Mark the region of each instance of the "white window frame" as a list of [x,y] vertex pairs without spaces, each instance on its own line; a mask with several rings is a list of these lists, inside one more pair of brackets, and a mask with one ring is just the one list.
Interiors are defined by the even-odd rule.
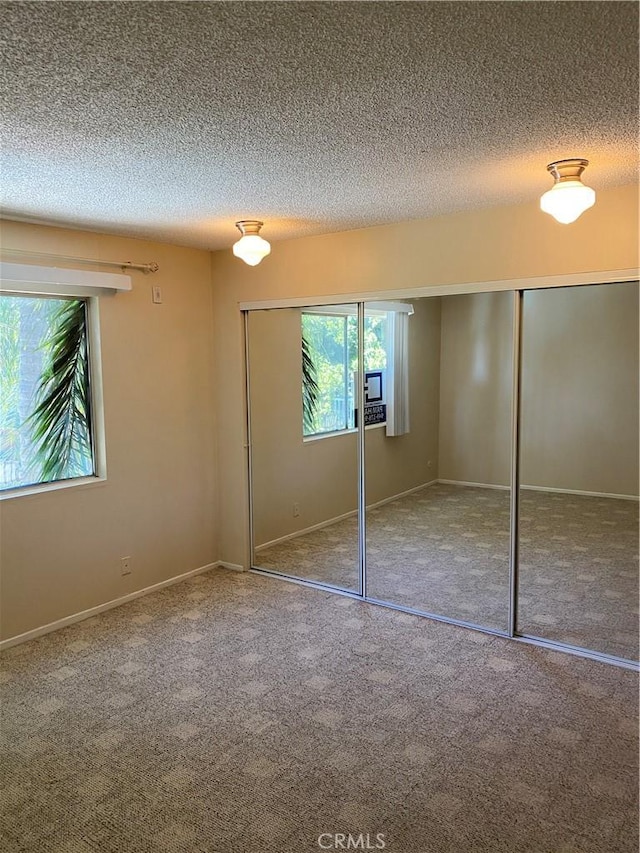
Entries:
[[12,295],[30,298],[49,297],[80,298],[86,302],[87,341],[89,372],[89,388],[91,411],[91,437],[94,467],[94,474],[86,476],[15,487],[0,491],[0,501],[33,496],[70,488],[88,488],[104,485],[107,479],[106,450],[104,423],[104,408],[100,332],[99,296],[131,289],[131,279],[128,275],[38,267],[34,265],[12,264],[1,262],[0,267],[1,282],[0,295]]

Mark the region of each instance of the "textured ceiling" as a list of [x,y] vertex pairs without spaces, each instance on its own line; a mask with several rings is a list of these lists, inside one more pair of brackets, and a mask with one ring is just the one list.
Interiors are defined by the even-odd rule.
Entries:
[[238,236],[232,223],[241,218],[263,218],[265,238],[277,239],[429,216],[466,208],[533,200],[552,185],[544,167],[554,159],[579,156],[592,160],[584,180],[595,188],[633,182],[637,171],[638,5],[634,2],[130,2],[4,2],[2,61],[2,201],[5,217],[51,222],[208,248],[228,247]]

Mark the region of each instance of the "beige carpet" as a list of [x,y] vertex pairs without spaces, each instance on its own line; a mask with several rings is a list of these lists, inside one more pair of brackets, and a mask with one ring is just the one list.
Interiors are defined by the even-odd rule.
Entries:
[[[519,632],[634,660],[638,660],[638,502],[524,490],[521,495]],[[506,631],[509,594],[509,491],[438,484],[367,512],[367,592],[370,597],[496,629]],[[257,552],[255,565],[357,591],[357,522],[355,517]]]
[[636,853],[637,676],[630,671],[497,638],[258,575],[217,570],[3,653],[0,663],[3,696],[1,850],[12,853],[317,853],[320,833],[384,834],[385,851],[402,853]]

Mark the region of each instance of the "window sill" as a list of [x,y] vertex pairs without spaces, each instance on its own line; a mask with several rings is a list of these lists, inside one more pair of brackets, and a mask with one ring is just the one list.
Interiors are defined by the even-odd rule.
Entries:
[[9,489],[0,492],[0,501],[5,500],[23,497],[30,497],[64,489],[75,488],[90,488],[106,484],[106,476],[91,476],[58,481]]
[[[303,443],[314,442],[318,440],[332,438],[352,434],[358,434],[358,428],[351,428],[353,429],[342,430],[331,432],[321,433],[307,436],[303,436]],[[377,424],[373,424],[365,426],[365,431],[386,427],[386,422]]]

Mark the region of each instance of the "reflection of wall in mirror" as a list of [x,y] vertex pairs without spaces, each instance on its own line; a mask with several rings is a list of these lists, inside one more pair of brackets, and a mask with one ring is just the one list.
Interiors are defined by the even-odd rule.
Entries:
[[525,293],[524,299],[522,351],[522,483],[534,486],[619,495],[638,495],[638,286],[634,282]]
[[[638,494],[638,286],[632,283],[526,291],[523,304],[521,483],[542,488],[631,496]],[[510,292],[443,297],[440,445],[439,474],[442,479],[496,485],[508,485],[510,468],[510,424],[512,309]]]
[[505,486],[509,485],[510,467],[512,352],[512,311],[513,295],[509,292],[495,292],[443,297],[442,302],[440,403],[439,477],[446,480]]

